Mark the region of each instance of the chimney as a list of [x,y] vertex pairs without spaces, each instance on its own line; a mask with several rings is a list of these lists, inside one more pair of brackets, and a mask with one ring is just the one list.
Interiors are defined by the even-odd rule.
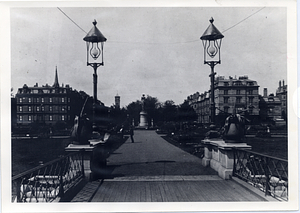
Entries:
[[285,85],[285,83],[283,79],[283,88]]
[[264,88],[264,96],[262,97],[267,97],[268,95],[268,93],[267,88]]
[[279,88],[281,88],[281,79],[279,82]]

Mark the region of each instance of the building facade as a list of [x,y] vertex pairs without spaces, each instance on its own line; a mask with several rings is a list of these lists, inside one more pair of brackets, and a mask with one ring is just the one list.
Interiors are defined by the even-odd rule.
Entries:
[[278,97],[280,99],[281,103],[281,112],[282,120],[283,118],[286,122],[287,121],[287,117],[288,113],[287,108],[288,110],[287,91],[287,85],[285,85],[285,81],[283,79],[282,83],[280,80],[279,82],[279,86],[276,92],[276,97]]
[[79,93],[75,91],[68,85],[64,86],[60,86],[58,81],[57,68],[55,74],[55,80],[53,86],[47,84],[44,86],[40,86],[37,84],[32,87],[27,86],[26,84],[21,88],[19,88],[17,93],[15,97],[16,101],[16,121],[17,125],[25,124],[37,123],[41,123],[49,125],[53,125],[59,122],[65,122],[66,124],[73,125],[74,117],[79,113],[83,103],[83,101]]
[[[216,77],[214,86],[215,92],[215,98],[214,96],[216,111],[216,122],[218,122],[218,118],[222,120],[230,114],[234,113],[239,113],[243,112],[247,114],[251,119],[256,119],[259,115],[259,94],[258,89],[259,87],[256,81],[249,79],[248,76],[242,76],[238,78],[229,77],[228,79],[223,76],[218,76],[220,77]],[[207,91],[201,94],[197,93],[189,96],[187,100],[194,109],[198,116],[198,123],[209,123],[210,119],[210,91]]]

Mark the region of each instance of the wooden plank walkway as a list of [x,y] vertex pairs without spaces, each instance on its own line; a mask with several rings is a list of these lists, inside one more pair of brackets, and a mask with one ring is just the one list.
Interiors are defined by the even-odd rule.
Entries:
[[199,176],[153,176],[143,177],[139,176],[133,177],[124,177],[107,180],[89,182],[71,202],[230,202],[263,201],[267,201],[265,198],[251,191],[233,180],[223,180],[217,176],[213,175],[203,175]]

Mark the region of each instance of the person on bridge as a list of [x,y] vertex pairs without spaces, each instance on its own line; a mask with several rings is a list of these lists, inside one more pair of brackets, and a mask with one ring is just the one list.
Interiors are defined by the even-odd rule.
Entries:
[[130,127],[130,132],[131,142],[134,143],[134,137],[133,139],[134,131],[133,126]]

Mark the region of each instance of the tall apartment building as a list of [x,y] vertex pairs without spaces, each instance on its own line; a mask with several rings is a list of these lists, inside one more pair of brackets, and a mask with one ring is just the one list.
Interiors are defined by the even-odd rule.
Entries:
[[281,83],[281,81],[279,81],[279,86],[276,92],[276,97],[278,97],[280,99],[281,103],[281,114],[283,119],[287,120],[287,115],[288,113],[287,108],[288,103],[287,99],[288,101],[287,94],[287,85],[285,85],[284,79]]
[[17,93],[15,97],[16,99],[16,106],[17,110],[16,115],[17,116],[16,121],[17,124],[29,124],[35,122],[40,123],[44,123],[49,125],[53,125],[59,121],[65,122],[70,125],[73,125],[74,117],[79,113],[81,108],[84,101],[78,92],[73,90],[69,85],[64,86],[60,86],[58,81],[57,68],[55,74],[55,78],[53,86],[47,84],[44,86],[38,86],[38,83],[32,87],[27,86],[26,84],[21,88],[19,88]]
[[[223,76],[218,76],[220,77],[216,77],[214,86],[215,92],[215,98],[214,96],[216,111],[216,118],[223,116],[223,117],[233,113],[234,112],[246,112],[248,117],[252,119],[258,118],[259,114],[259,96],[258,89],[259,87],[256,81],[249,79],[248,76],[242,76],[238,78],[229,77],[228,79]],[[199,123],[209,123],[210,119],[210,91],[199,94],[198,92],[188,97],[189,104],[193,107],[197,114]]]

